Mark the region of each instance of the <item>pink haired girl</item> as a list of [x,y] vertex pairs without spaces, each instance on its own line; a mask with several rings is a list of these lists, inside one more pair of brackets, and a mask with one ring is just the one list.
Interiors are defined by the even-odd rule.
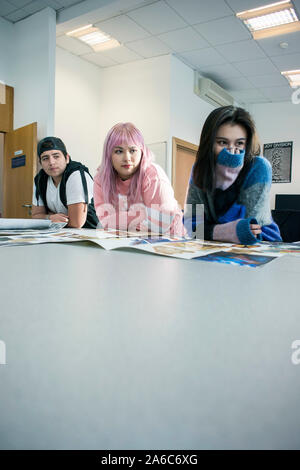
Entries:
[[118,229],[132,232],[137,231],[147,231],[177,236],[183,236],[185,232],[182,221],[182,214],[174,195],[173,189],[165,173],[161,167],[152,162],[152,154],[145,144],[141,133],[132,123],[118,123],[110,129],[104,143],[103,156],[102,162],[94,179],[94,201],[97,215],[103,229]]

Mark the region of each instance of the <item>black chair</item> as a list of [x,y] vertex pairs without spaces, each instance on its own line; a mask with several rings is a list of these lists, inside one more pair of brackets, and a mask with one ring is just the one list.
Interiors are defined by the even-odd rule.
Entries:
[[275,210],[283,210],[300,211],[300,195],[298,194],[276,194],[275,197]]
[[289,243],[293,242],[300,241],[300,210],[272,210],[272,215],[273,219],[279,227],[281,235],[283,241]]

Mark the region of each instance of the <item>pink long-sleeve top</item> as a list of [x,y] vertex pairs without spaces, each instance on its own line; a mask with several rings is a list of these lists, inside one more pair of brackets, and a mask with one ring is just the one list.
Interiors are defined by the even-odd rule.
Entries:
[[116,187],[118,195],[117,206],[112,206],[111,204],[105,203],[102,190],[98,171],[94,179],[94,202],[97,215],[101,224],[104,229],[112,229],[127,230],[131,232],[140,231],[150,231],[154,233],[162,233],[174,236],[185,236],[186,232],[182,220],[182,213],[174,196],[174,192],[167,176],[161,167],[152,163],[145,171],[142,188],[142,200],[129,205],[127,197],[130,188],[131,178],[125,181],[118,177],[116,179]]

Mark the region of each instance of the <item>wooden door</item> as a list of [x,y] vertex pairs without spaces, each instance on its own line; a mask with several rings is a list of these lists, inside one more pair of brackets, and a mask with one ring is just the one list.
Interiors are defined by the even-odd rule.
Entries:
[[192,167],[195,161],[197,151],[198,147],[191,143],[181,140],[182,139],[173,138],[173,160],[172,164],[173,170],[172,175],[172,183],[174,191],[175,197],[182,209],[184,209],[184,206]]
[[9,132],[13,130],[13,118],[14,96],[14,89],[11,87],[0,83],[0,132]]
[[4,150],[4,133],[1,133],[0,131],[0,217],[2,217],[3,211],[3,168]]
[[3,217],[10,218],[31,218],[28,206],[31,206],[32,200],[32,195],[33,181],[37,168],[37,158],[36,154],[37,138],[37,123],[33,123],[5,134],[4,149],[3,174]]

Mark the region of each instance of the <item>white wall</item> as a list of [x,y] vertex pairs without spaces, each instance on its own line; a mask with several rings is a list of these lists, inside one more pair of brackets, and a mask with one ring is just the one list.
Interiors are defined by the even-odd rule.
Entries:
[[103,145],[106,134],[113,125],[119,122],[133,122],[142,132],[147,143],[154,143],[167,141],[169,136],[170,108],[170,56],[164,56],[101,69],[57,47],[56,77],[55,134],[64,140],[73,159],[77,159],[88,165],[93,175],[101,161]]
[[[42,11],[22,21],[12,24],[0,18],[0,80],[14,87],[14,129],[18,128],[34,122],[38,123],[37,129],[38,138],[53,134],[54,127],[55,83],[55,58],[56,36],[56,15],[54,10],[47,8]],[[0,210],[2,205],[2,184],[0,180]],[[3,139],[2,135],[0,142],[1,150]],[[2,172],[0,165],[1,177]]]
[[114,124],[120,122],[131,122],[137,126],[141,131],[147,144],[151,144],[167,142],[169,138],[170,128],[170,56],[166,55],[107,68],[104,70],[102,76],[101,103],[101,120],[100,139],[102,143],[108,131]]
[[172,172],[172,136],[198,144],[203,123],[214,107],[193,93],[193,70],[171,55],[166,55],[101,69],[77,57],[62,49],[57,48],[56,68],[55,123],[55,134],[64,140],[73,159],[77,159],[87,164],[93,174],[101,161],[103,143],[108,130],[118,122],[132,121],[142,132],[147,144],[157,144],[152,147],[156,149],[159,163],[163,152],[167,153],[168,162],[165,168],[170,179]]
[[0,82],[3,82],[8,85],[12,85],[12,79],[13,81],[12,72],[12,57],[13,39],[14,41],[13,32],[13,24],[1,18],[0,19],[0,46],[1,44],[0,51]]
[[293,141],[292,170],[292,179],[291,183],[273,183],[271,190],[271,208],[273,209],[275,205],[275,194],[300,194],[300,104],[292,104],[292,102],[280,102],[278,103],[254,104],[249,107],[249,110],[255,120],[259,136],[262,144],[276,142]]
[[9,85],[14,87],[14,129],[38,121],[38,136],[42,137],[53,133],[54,125],[54,115],[55,59],[56,27],[56,15],[54,10],[47,8],[26,19],[13,24],[0,18],[0,79]]
[[171,81],[170,85],[171,93],[171,100],[170,115],[171,119],[170,128],[170,137],[168,157],[169,166],[168,171],[170,180],[172,180],[172,137],[179,138],[194,144],[199,145],[201,131],[205,120],[210,113],[215,108],[194,93],[194,71],[174,56],[171,56]]
[[59,137],[65,142],[67,149],[73,160],[80,161],[89,167],[91,174],[93,175],[99,163],[101,150],[100,133],[101,96],[102,84],[102,70],[98,67],[79,58],[60,48],[57,48],[56,55],[56,81],[55,104],[55,135]]
[[171,136],[179,138],[188,141],[196,145],[199,144],[201,130],[205,120],[209,114],[215,107],[203,100],[194,93],[194,71],[175,57],[171,56],[171,63]]
[[54,109],[55,63],[56,17],[55,11],[49,8],[47,8],[24,20],[13,25],[14,37],[12,75],[12,84],[15,88],[14,96],[15,100],[14,113],[14,127],[18,128],[35,121],[38,121],[38,137],[40,138],[53,133],[54,125]]

